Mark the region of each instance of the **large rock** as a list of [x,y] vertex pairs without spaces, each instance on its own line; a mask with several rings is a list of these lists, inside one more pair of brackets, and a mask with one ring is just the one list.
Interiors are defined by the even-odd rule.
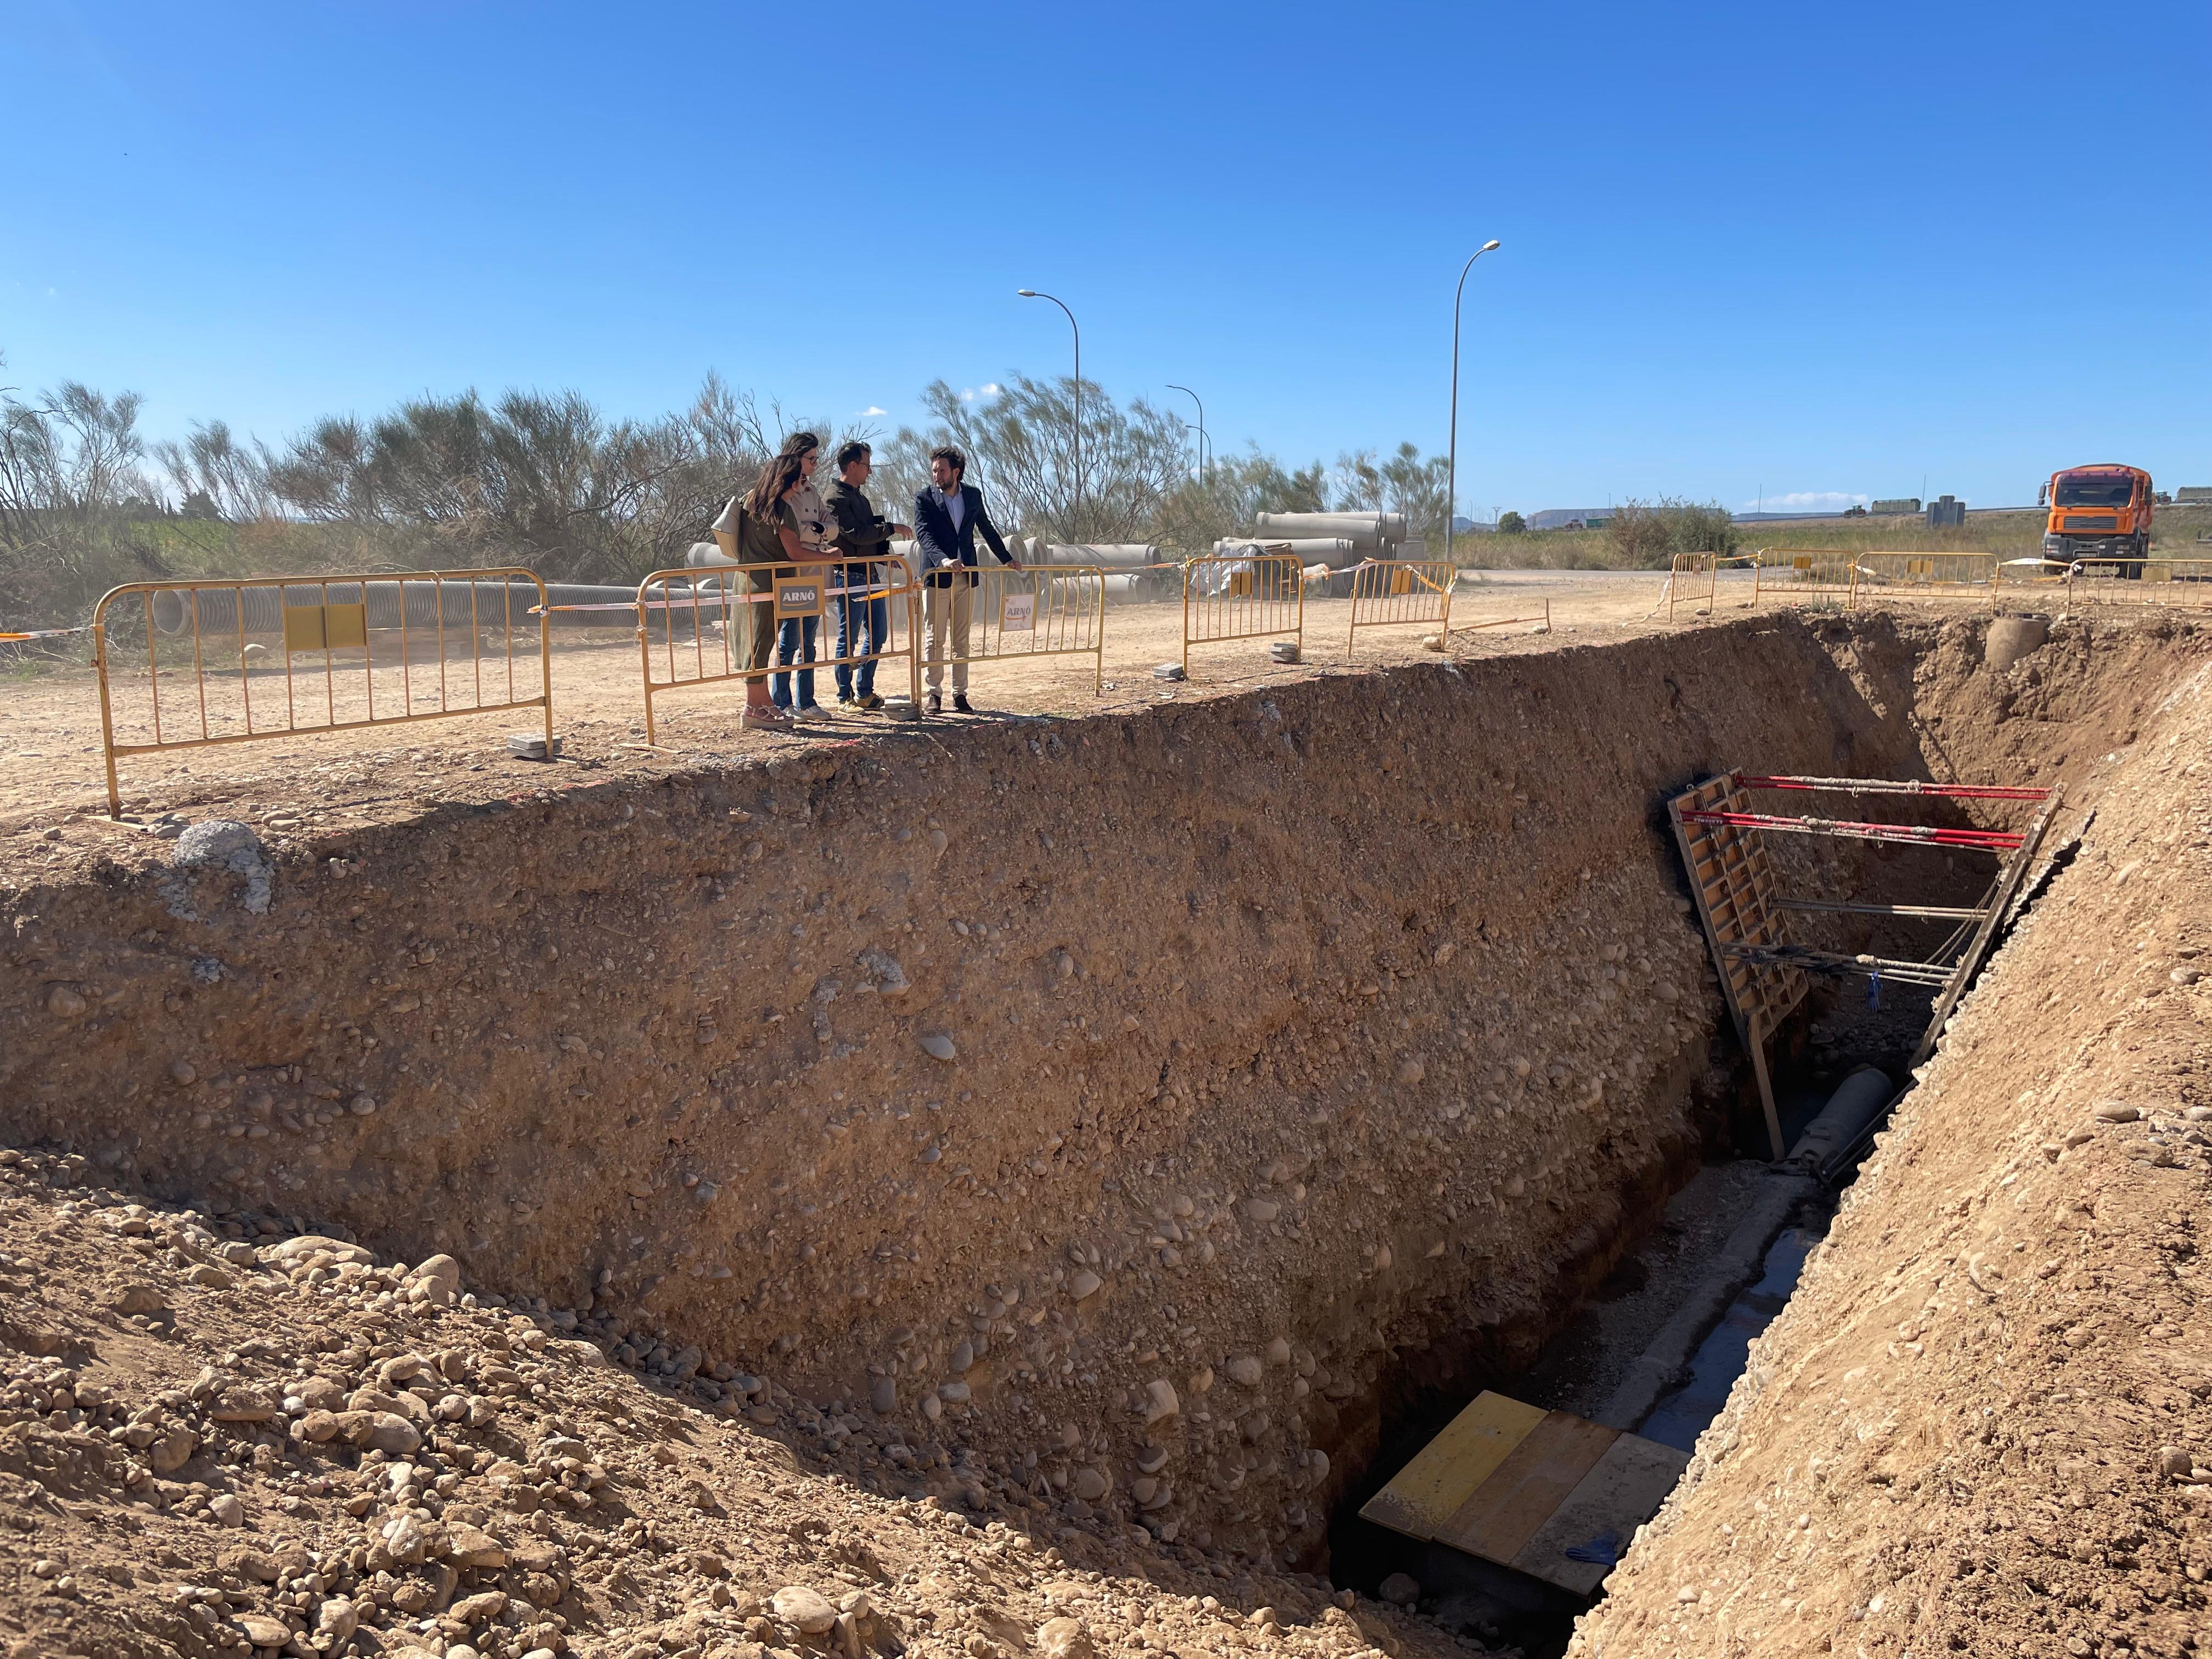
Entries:
[[776,1617],[805,1635],[820,1635],[829,1631],[836,1623],[837,1611],[834,1605],[811,1587],[785,1586],[775,1592],[772,1603]]

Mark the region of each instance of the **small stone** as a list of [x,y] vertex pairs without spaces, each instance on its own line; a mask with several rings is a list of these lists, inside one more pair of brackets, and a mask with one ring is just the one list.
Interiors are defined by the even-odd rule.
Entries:
[[1136,1460],[1140,1474],[1157,1474],[1168,1462],[1169,1454],[1165,1448],[1155,1443],[1148,1443],[1140,1448]]
[[506,1609],[509,1599],[505,1593],[495,1589],[471,1595],[454,1602],[449,1610],[449,1616],[465,1626],[473,1626],[496,1620]]
[[356,1116],[368,1116],[374,1114],[378,1109],[378,1102],[372,1097],[363,1092],[354,1097],[349,1105],[349,1110]]
[[872,1378],[870,1384],[870,1407],[878,1414],[888,1414],[896,1411],[897,1405],[897,1389],[894,1379],[887,1376]]
[[1036,1632],[1035,1645],[1044,1659],[1094,1659],[1095,1649],[1086,1629],[1079,1620],[1062,1615],[1045,1621]]
[[1393,1251],[1388,1244],[1376,1247],[1372,1260],[1375,1271],[1387,1271],[1393,1266],[1395,1259]]
[[350,1601],[340,1596],[331,1596],[321,1601],[318,1609],[317,1626],[319,1632],[329,1638],[333,1648],[342,1646],[354,1633],[359,1625],[359,1611]]
[[2120,1124],[2137,1121],[2141,1115],[2139,1109],[2135,1106],[2116,1099],[2109,1099],[2097,1103],[2093,1113],[2098,1121],[2109,1123]]
[[1095,1467],[1086,1466],[1077,1470],[1071,1483],[1071,1488],[1078,1497],[1086,1502],[1096,1503],[1106,1495],[1110,1484],[1106,1475]]
[[1412,1607],[1419,1601],[1420,1591],[1419,1583],[1410,1576],[1402,1572],[1395,1572],[1385,1577],[1378,1587],[1378,1597],[1384,1601],[1401,1607]]
[[1516,1175],[1508,1179],[1502,1188],[1506,1197],[1518,1198],[1523,1195],[1527,1190],[1526,1182],[1522,1176]]
[[408,1455],[418,1449],[422,1443],[422,1434],[407,1419],[388,1412],[372,1413],[366,1444],[371,1449],[382,1451],[388,1455]]
[[449,1522],[444,1557],[459,1569],[484,1571],[502,1569],[509,1563],[507,1552],[497,1540],[474,1526]]
[[1191,1375],[1187,1380],[1188,1390],[1194,1395],[1203,1395],[1210,1390],[1214,1382],[1214,1374],[1211,1367],[1204,1367]]
[[1255,1356],[1239,1355],[1229,1359],[1224,1368],[1231,1379],[1247,1388],[1258,1388],[1263,1380],[1264,1368],[1261,1361]]
[[934,1391],[922,1396],[918,1407],[926,1419],[933,1422],[942,1416],[944,1408],[942,1401]]
[[1292,1357],[1292,1350],[1290,1342],[1285,1338],[1279,1336],[1268,1341],[1265,1350],[1265,1357],[1268,1364],[1285,1364],[1291,1363]]
[[460,1268],[459,1262],[451,1255],[441,1254],[431,1256],[417,1266],[408,1277],[412,1281],[432,1284],[441,1287],[447,1297],[457,1294],[459,1287]]
[[1677,1602],[1684,1604],[1694,1604],[1700,1599],[1699,1593],[1696,1588],[1690,1586],[1684,1586],[1678,1589],[1675,1596]]
[[197,1286],[212,1289],[228,1289],[233,1285],[230,1277],[212,1264],[202,1263],[195,1266],[187,1275],[188,1281]]
[[820,1635],[829,1631],[836,1623],[838,1611],[826,1598],[809,1587],[793,1585],[777,1589],[771,1601],[776,1617],[804,1635]]
[[1397,1081],[1401,1087],[1409,1087],[1419,1084],[1426,1074],[1424,1063],[1419,1057],[1408,1057],[1401,1063],[1397,1070]]
[[2169,976],[2171,982],[2178,986],[2193,985],[2203,977],[2202,971],[2193,968],[2178,968],[2171,970]]
[[1455,942],[1446,941],[1437,946],[1432,956],[1433,965],[1440,968],[1447,965],[1455,953],[1456,947]]
[[109,1303],[110,1309],[118,1315],[131,1316],[149,1314],[163,1307],[163,1297],[155,1288],[142,1283],[134,1283],[123,1286]]
[[1075,1273],[1068,1282],[1071,1294],[1079,1302],[1087,1298],[1101,1288],[1103,1281],[1098,1274],[1085,1267]]
[[191,1430],[179,1428],[172,1430],[151,1443],[147,1449],[147,1463],[156,1475],[172,1475],[189,1461],[198,1448],[198,1437]]
[[168,1069],[171,1080],[180,1086],[189,1085],[197,1080],[196,1068],[188,1061],[180,1060],[172,1064]]
[[334,1437],[338,1429],[338,1419],[333,1413],[325,1409],[313,1409],[295,1420],[289,1431],[293,1438],[309,1443],[323,1443]]
[[246,1519],[245,1506],[235,1494],[223,1493],[213,1499],[210,1505],[210,1512],[218,1525],[227,1528],[242,1527]]
[[49,990],[45,1002],[48,1012],[58,1018],[73,1018],[85,1012],[88,1005],[84,996],[69,985],[55,984]]
[[281,1648],[292,1642],[293,1633],[289,1626],[279,1620],[264,1614],[244,1613],[234,1621],[234,1626],[250,1645],[258,1648]]
[[951,1037],[943,1032],[931,1032],[923,1035],[920,1040],[921,1046],[927,1054],[941,1061],[951,1062],[957,1058],[957,1048]]
[[1180,1407],[1177,1395],[1169,1380],[1159,1378],[1146,1384],[1143,1418],[1147,1426],[1178,1415]]
[[2193,1461],[2189,1453],[2179,1446],[2166,1445],[2160,1449],[2157,1464],[2158,1473],[2168,1478],[2186,1480],[2192,1471]]
[[963,1382],[954,1381],[941,1384],[937,1390],[938,1397],[947,1404],[965,1404],[971,1398],[972,1391],[970,1385]]
[[1245,1200],[1244,1207],[1247,1216],[1256,1224],[1264,1224],[1276,1220],[1281,1213],[1281,1205],[1273,1200],[1254,1197]]
[[956,1376],[964,1373],[971,1368],[974,1363],[974,1351],[971,1342],[963,1340],[954,1348],[948,1362],[949,1368]]

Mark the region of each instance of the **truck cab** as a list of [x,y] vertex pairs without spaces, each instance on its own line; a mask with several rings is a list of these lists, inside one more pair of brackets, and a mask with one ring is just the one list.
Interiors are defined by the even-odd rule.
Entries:
[[2049,511],[2043,545],[2045,558],[2068,563],[2112,564],[2119,576],[2140,580],[2149,552],[2154,500],[2151,475],[2142,470],[2112,463],[2069,468],[2052,475],[2046,489]]

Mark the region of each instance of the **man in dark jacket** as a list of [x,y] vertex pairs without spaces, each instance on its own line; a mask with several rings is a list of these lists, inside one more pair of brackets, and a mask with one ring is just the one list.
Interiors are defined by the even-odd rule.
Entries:
[[[823,496],[835,523],[834,540],[841,551],[860,561],[839,565],[832,590],[836,621],[836,657],[841,659],[834,669],[839,708],[872,711],[883,707],[883,699],[872,691],[878,658],[890,647],[889,603],[879,589],[884,586],[884,568],[865,562],[884,557],[890,539],[912,537],[913,530],[879,515],[863,492],[872,469],[871,446],[857,441],[842,444],[835,455],[838,475]],[[846,659],[866,655],[857,671]]]
[[979,532],[1000,563],[1020,568],[988,516],[980,489],[964,483],[964,457],[958,449],[945,446],[932,452],[933,487],[916,493],[915,541],[923,574],[929,714],[941,713],[941,687],[946,638],[950,635],[955,709],[972,713],[966,692],[975,582],[975,538]]

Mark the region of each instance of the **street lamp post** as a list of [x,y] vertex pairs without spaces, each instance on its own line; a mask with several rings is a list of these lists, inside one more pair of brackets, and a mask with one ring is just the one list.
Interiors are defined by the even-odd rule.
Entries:
[[1463,267],[1455,296],[1448,472],[1448,494],[1445,552],[1447,563],[1452,562],[1452,538],[1456,510],[1456,423],[1460,337],[1461,299],[1467,276],[1474,264],[1483,253],[1498,249],[1501,243],[1492,239],[1472,254]]
[[1179,390],[1193,397],[1199,416],[1197,429],[1200,438],[1200,467],[1202,485],[1209,481],[1206,459],[1206,454],[1207,437],[1204,419],[1202,401],[1191,388],[1168,382],[1168,389]]
[[1018,297],[1043,298],[1058,306],[1068,318],[1073,336],[1074,374],[1072,407],[1073,410],[1073,479],[1070,529],[1071,535],[1080,534],[1079,524],[1081,486],[1082,483],[1080,429],[1080,404],[1081,395],[1079,329],[1071,310],[1057,297],[1035,290],[1018,289]]

